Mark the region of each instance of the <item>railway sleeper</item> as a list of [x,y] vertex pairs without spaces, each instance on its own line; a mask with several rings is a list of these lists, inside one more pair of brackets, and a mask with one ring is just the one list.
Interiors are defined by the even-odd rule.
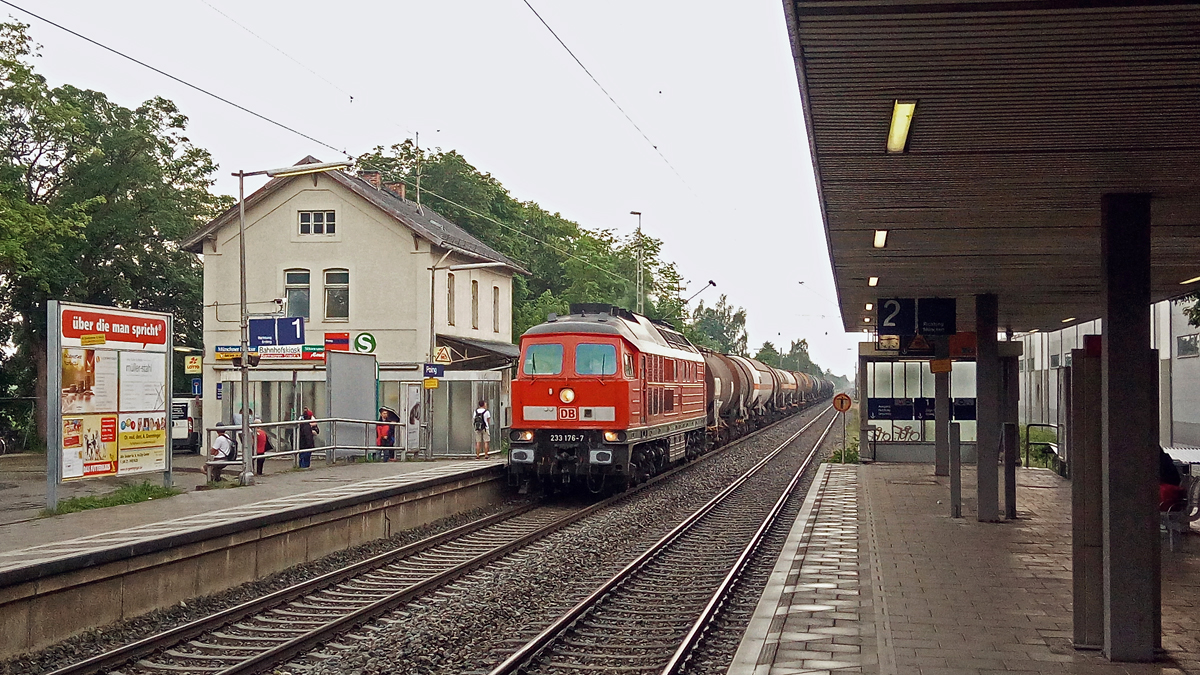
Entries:
[[209,672],[219,672],[227,669],[220,666],[211,667],[204,666],[169,664],[162,664],[143,660],[139,660],[136,665],[145,669],[173,672],[186,673]]

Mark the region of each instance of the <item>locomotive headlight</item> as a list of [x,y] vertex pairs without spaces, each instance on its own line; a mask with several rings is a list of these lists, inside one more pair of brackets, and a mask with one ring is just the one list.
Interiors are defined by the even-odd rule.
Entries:
[[559,397],[561,401],[565,403],[569,403],[573,402],[575,398],[575,394],[572,388],[564,388],[560,390]]
[[605,431],[603,435],[606,442],[614,443],[625,441],[625,433],[621,431]]
[[523,441],[532,441],[534,437],[534,431],[530,430],[513,430],[510,435],[511,440],[520,442]]

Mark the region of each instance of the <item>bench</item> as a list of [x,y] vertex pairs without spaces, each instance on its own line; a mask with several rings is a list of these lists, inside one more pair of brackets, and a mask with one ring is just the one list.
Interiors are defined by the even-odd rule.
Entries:
[[1174,551],[1178,540],[1184,531],[1190,529],[1190,523],[1200,520],[1200,476],[1183,475],[1183,487],[1185,487],[1185,500],[1182,505],[1169,511],[1160,511],[1160,530],[1166,533],[1168,541],[1169,550]]

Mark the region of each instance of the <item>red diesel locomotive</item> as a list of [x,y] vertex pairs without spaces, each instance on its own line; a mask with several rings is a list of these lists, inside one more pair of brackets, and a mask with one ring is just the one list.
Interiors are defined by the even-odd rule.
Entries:
[[[694,458],[715,444],[725,442],[825,395],[833,387],[817,386],[817,379],[774,369],[751,359],[701,352],[676,330],[610,304],[573,304],[569,317],[550,316],[547,322],[531,328],[522,336],[519,370],[512,382],[513,421],[509,459],[510,474],[525,487],[536,478],[546,484],[581,482],[592,492],[623,490],[682,460]],[[709,364],[723,372],[714,381]],[[738,371],[732,377],[725,368]]]

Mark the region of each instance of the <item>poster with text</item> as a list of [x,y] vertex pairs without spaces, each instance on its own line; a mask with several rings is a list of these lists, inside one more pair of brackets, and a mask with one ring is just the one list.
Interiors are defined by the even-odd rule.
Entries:
[[161,353],[121,351],[119,369],[119,411],[123,413],[141,411],[165,411],[166,407],[165,389],[166,367],[166,354]]
[[62,349],[61,403],[63,414],[79,414],[117,411],[118,387],[118,358],[116,350],[72,349]]
[[161,471],[165,469],[166,455],[167,419],[165,414],[154,412],[149,413],[122,413],[119,417],[119,474],[123,475],[148,471]]
[[62,445],[62,478],[69,479],[118,474],[117,415],[90,414],[63,418]]

